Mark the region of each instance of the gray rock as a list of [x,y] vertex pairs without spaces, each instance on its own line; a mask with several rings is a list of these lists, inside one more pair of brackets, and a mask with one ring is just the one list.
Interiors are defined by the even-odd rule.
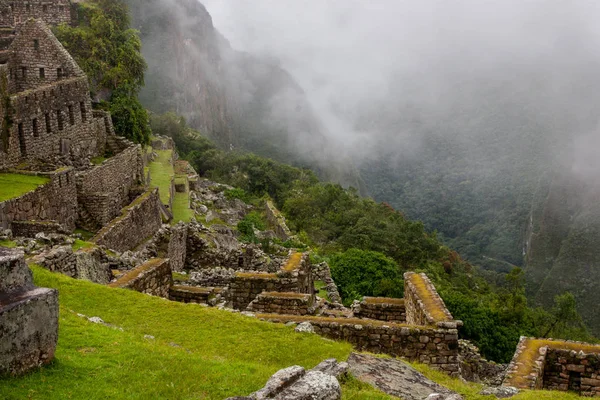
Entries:
[[519,393],[519,389],[509,386],[500,386],[496,387],[488,387],[483,389],[480,393],[482,395],[492,395],[498,398],[509,398],[514,396]]
[[280,400],[339,400],[341,397],[341,388],[337,379],[333,376],[324,373],[320,371],[309,371],[302,378],[279,394],[275,399]]
[[[350,366],[350,373],[357,379],[369,384],[378,389],[388,394],[399,397],[405,400],[423,400],[428,399],[428,395],[439,394],[446,396],[454,395],[455,393],[444,387],[430,380],[404,362],[394,359],[385,359],[363,354],[352,353],[348,359],[348,363]],[[455,400],[460,398],[460,396],[453,399]]]
[[312,371],[319,371],[324,373],[335,377],[339,380],[342,376],[346,375],[349,369],[349,364],[345,362],[338,363],[336,359],[332,358],[333,359],[328,359],[322,362],[312,369]]
[[249,396],[258,400],[273,398],[289,386],[293,384],[305,375],[305,369],[299,366],[291,366],[277,372],[270,378],[262,389]]
[[315,332],[314,328],[310,322],[305,321],[297,325],[297,326],[295,329],[296,332],[315,333]]
[[463,397],[457,394],[446,395],[446,394],[435,393],[430,395],[429,395],[426,400],[463,400]]

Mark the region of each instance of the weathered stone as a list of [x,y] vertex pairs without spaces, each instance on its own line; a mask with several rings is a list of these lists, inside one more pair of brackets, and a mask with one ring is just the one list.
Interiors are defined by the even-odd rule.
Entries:
[[299,324],[298,324],[295,329],[296,332],[312,333],[316,333],[315,332],[314,328],[310,322],[303,322]]
[[324,373],[335,377],[339,379],[344,376],[348,372],[349,368],[349,364],[345,362],[338,363],[335,358],[325,360],[312,369],[314,371],[319,371]]
[[0,277],[4,278],[0,283],[0,375],[5,374],[19,375],[28,371],[33,368],[49,363],[53,359],[58,337],[58,293],[55,289],[35,288],[32,283],[30,270],[25,263],[22,251],[0,248]]
[[496,387],[488,387],[483,389],[480,393],[482,395],[492,395],[498,398],[509,398],[519,393],[519,389],[514,387],[506,386],[500,386]]
[[295,383],[299,379],[305,375],[306,371],[301,366],[293,366],[281,370],[277,372],[270,378],[262,389],[252,394],[251,397],[260,400],[272,398],[282,392],[287,387]]
[[352,353],[347,361],[350,366],[350,373],[356,378],[371,385],[380,390],[388,394],[400,397],[406,400],[425,400],[430,394],[439,393],[446,395],[451,395],[455,393],[428,379],[408,365],[398,360],[392,359],[383,359],[372,356],[362,354]]
[[292,385],[281,392],[275,399],[280,400],[339,400],[341,397],[341,388],[339,383],[335,377],[324,373],[320,371],[310,371]]

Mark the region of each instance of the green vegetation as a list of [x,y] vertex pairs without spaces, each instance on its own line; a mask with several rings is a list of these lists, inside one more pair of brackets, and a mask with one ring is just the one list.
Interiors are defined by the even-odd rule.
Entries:
[[172,277],[174,282],[185,282],[189,280],[189,275],[176,272],[172,272]]
[[74,230],[75,235],[76,234],[79,234],[84,240],[88,240],[94,237],[95,234],[92,232],[85,230],[81,228],[78,228]]
[[79,240],[74,240],[76,241],[72,244],[72,248],[74,252],[79,250],[82,249],[89,249],[96,246],[95,245],[95,244],[90,242]]
[[343,253],[337,254],[331,257],[330,264],[332,276],[346,305],[351,304],[353,300],[357,300],[364,296],[387,297],[403,297],[403,280],[401,272],[394,260],[378,252],[351,249]]
[[326,284],[323,281],[317,280],[315,281],[314,282],[314,287],[317,295],[322,298],[326,300],[330,301],[328,293],[325,289]]
[[113,122],[118,133],[138,143],[147,144],[151,133],[148,124],[148,115],[136,96],[144,83],[144,75],[147,65],[141,53],[141,42],[137,31],[130,28],[130,20],[126,6],[121,0],[89,0],[77,3],[78,25],[74,27],[64,24],[55,29],[56,36],[70,53],[88,76],[93,93],[110,92],[110,101],[101,107],[111,111]]
[[[39,286],[57,288],[59,292],[60,316],[59,343],[55,360],[50,366],[20,378],[0,380],[0,399],[45,398],[104,399],[108,398],[131,399],[147,398],[160,399],[189,399],[194,398],[221,399],[231,396],[246,395],[260,388],[275,371],[295,364],[310,368],[329,356],[344,360],[351,350],[350,344],[327,341],[315,335],[295,333],[292,328],[196,305],[170,302],[131,291],[111,288],[69,278],[34,266],[35,283]],[[345,389],[346,399],[369,399],[378,392],[349,384]],[[93,324],[76,314],[98,317],[124,330]],[[155,339],[146,339],[144,335],[152,335]],[[390,397],[378,394],[383,399]]]
[[0,240],[0,247],[13,248],[17,247],[17,243],[15,241],[7,240]]
[[94,157],[90,159],[90,162],[95,165],[101,165],[107,158],[103,156],[97,156],[99,157]]
[[172,208],[173,217],[172,224],[175,224],[181,221],[186,222],[190,222],[194,217],[194,210],[190,209],[189,202],[189,192],[181,193],[183,192],[175,192],[173,202],[173,210]]
[[254,229],[262,230],[266,229],[266,221],[263,215],[256,211],[252,211],[245,216],[237,225],[237,228],[242,236],[240,240],[257,243],[258,240],[254,232]]
[[[354,189],[345,189],[338,185],[320,182],[311,171],[296,168],[250,154],[221,151],[206,138],[188,127],[183,118],[171,113],[161,115],[152,115],[151,128],[158,134],[172,136],[182,157],[188,160],[202,176],[237,187],[253,198],[271,197],[286,216],[290,227],[298,232],[298,237],[320,254],[320,259],[331,262],[334,277],[346,304],[363,295],[402,296],[402,273],[408,270],[427,273],[454,317],[464,321],[461,336],[474,342],[488,359],[505,363],[511,359],[520,336],[541,336],[547,333],[555,337],[594,341],[584,328],[569,329],[557,325],[553,328],[553,313],[529,307],[525,298],[522,274],[517,271],[494,284],[487,282],[477,269],[439,242],[435,234],[428,234],[421,223],[410,221],[387,204],[360,197]],[[241,231],[248,233],[250,224],[244,224]]]
[[29,175],[9,173],[0,173],[0,202],[15,198],[34,190],[38,187],[51,181],[46,177],[33,175]]
[[150,170],[151,184],[152,187],[158,187],[161,201],[164,205],[168,205],[170,200],[170,194],[171,180],[174,174],[173,166],[171,161],[172,157],[172,150],[154,150],[158,156],[149,166]]

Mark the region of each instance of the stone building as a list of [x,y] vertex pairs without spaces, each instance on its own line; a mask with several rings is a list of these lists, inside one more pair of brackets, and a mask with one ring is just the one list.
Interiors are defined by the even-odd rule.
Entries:
[[0,93],[2,100],[0,107],[1,126],[0,133],[0,168],[12,167],[23,162],[33,163],[79,165],[89,162],[89,158],[104,154],[108,129],[104,117],[97,117],[92,111],[87,77],[45,24],[40,20],[31,19],[24,23],[8,50],[8,59],[6,64],[0,65]]
[[0,3],[0,27],[17,27],[30,19],[39,19],[50,25],[57,25],[63,23],[71,23],[71,0],[2,0]]

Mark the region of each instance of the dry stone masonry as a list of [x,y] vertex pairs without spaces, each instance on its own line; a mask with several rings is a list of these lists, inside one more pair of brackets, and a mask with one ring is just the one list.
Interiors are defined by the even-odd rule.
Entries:
[[135,290],[136,291],[160,297],[169,298],[169,290],[172,285],[172,273],[170,268],[168,259],[153,259],[128,272],[112,283],[108,286]]
[[600,396],[600,345],[594,345],[580,342],[545,339],[539,339],[522,337],[519,343],[514,357],[509,366],[503,385],[515,387],[521,389],[543,389],[563,391],[572,391],[584,396]]
[[20,375],[36,367],[49,363],[53,359],[58,337],[58,292],[53,289],[38,288],[33,285],[32,274],[24,260],[24,253],[20,250],[13,250],[0,247],[0,374]]

